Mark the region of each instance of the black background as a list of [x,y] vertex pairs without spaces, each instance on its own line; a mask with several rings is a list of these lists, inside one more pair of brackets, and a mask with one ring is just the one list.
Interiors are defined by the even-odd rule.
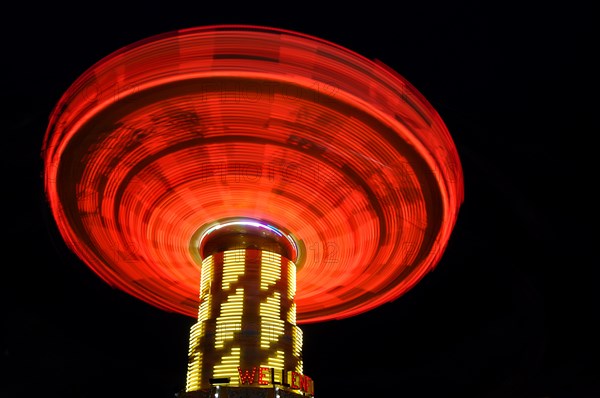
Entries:
[[175,2],[133,5],[100,3],[37,6],[26,2],[4,9],[2,29],[2,206],[5,218],[2,267],[2,367],[0,375],[0,397],[170,397],[184,387],[190,318],[160,311],[104,284],[66,248],[51,219],[42,190],[40,149],[50,111],[68,86],[93,63],[121,47],[151,35],[182,28],[223,23],[256,24],[296,30],[343,45],[367,57],[380,59],[414,84],[441,114],[456,143],[465,173],[465,200],[448,248],[436,270],[402,298],[355,318],[303,326],[305,373],[314,378],[317,397],[323,398],[348,396],[375,397],[600,397],[598,334],[598,299],[592,269],[596,267],[593,187],[597,184],[589,154],[595,152],[597,95],[593,77],[599,72],[593,12],[572,2],[562,5],[447,3],[417,2],[388,6],[372,2],[332,5],[282,2],[268,7],[254,3],[207,3],[199,1],[186,6]]

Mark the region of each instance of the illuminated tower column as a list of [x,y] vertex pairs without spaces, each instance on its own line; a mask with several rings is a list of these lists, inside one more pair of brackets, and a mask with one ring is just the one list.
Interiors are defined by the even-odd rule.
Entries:
[[199,314],[197,323],[192,326],[191,331],[186,388],[187,392],[210,389],[213,384],[224,384],[232,387],[283,384],[286,380],[286,372],[302,373],[302,361],[301,356],[302,334],[300,328],[296,326],[296,310],[294,302],[296,283],[296,266],[292,260],[296,255],[296,249],[291,239],[273,227],[255,222],[243,221],[231,221],[209,229],[202,237],[199,248],[202,259]]

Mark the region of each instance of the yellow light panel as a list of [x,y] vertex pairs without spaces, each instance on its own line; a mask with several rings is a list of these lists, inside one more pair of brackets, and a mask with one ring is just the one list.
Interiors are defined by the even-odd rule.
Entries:
[[203,260],[202,265],[201,279],[200,298],[200,305],[198,317],[198,321],[201,322],[209,319],[210,315],[211,300],[210,287],[212,280],[214,276],[214,263],[213,256],[210,256]]
[[[288,299],[293,300],[295,296],[296,288],[296,268],[295,264],[291,261],[288,261]],[[294,319],[294,323],[295,325],[295,321]]]
[[238,367],[240,364],[240,347],[232,347],[230,354],[222,357],[220,362],[214,366],[213,371],[213,378],[230,377],[230,384],[239,384]]
[[290,307],[287,314],[287,321],[293,325],[297,324],[296,323],[296,305],[294,302]]
[[239,278],[239,276],[243,275],[245,271],[245,249],[237,249],[235,250],[231,250],[224,252],[223,257],[223,266],[222,289],[225,290],[229,290],[232,283],[235,283]]
[[280,319],[281,294],[275,291],[271,297],[267,297],[265,301],[260,304],[261,328],[261,336],[260,340],[261,348],[269,348],[272,343],[278,341],[279,337],[284,333],[284,320]]
[[244,289],[242,288],[237,288],[235,294],[230,295],[226,301],[222,303],[220,313],[224,315],[218,317],[216,323],[216,327],[215,348],[223,348],[225,341],[233,339],[236,332],[241,331],[241,327],[243,311]]
[[261,263],[261,290],[267,290],[269,286],[275,284],[281,277],[281,255],[276,253],[268,252],[262,252]]

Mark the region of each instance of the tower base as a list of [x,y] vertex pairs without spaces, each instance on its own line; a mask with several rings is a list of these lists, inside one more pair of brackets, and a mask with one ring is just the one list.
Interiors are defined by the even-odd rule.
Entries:
[[175,398],[305,398],[312,397],[312,395],[288,389],[287,387],[242,387],[216,386],[209,389],[189,392],[182,392],[175,394]]

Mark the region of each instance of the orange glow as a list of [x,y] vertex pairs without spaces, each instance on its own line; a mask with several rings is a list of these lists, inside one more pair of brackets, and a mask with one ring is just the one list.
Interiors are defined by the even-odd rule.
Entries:
[[245,217],[280,226],[298,243],[296,308],[298,324],[353,316],[400,297],[435,267],[445,249],[463,199],[463,176],[457,152],[444,122],[424,97],[402,77],[384,66],[324,40],[285,30],[248,26],[213,26],[172,32],[135,43],[108,56],[84,73],[61,98],[51,117],[44,144],[45,190],[59,230],[69,247],[106,282],[157,307],[196,317],[201,263],[198,253],[198,237],[221,219]]

